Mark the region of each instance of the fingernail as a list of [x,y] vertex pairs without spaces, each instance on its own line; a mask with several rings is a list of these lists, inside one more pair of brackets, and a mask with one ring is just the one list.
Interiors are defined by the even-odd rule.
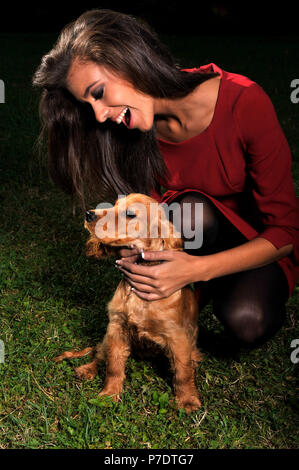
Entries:
[[117,265],[120,264],[120,260],[116,260],[116,263]]

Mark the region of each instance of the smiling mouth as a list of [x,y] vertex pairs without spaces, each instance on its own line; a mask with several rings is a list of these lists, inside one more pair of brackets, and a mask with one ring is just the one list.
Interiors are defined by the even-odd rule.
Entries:
[[129,108],[127,106],[120,114],[117,118],[116,120],[117,124],[118,124],[122,123],[126,125],[126,127],[129,127],[131,118],[131,113]]

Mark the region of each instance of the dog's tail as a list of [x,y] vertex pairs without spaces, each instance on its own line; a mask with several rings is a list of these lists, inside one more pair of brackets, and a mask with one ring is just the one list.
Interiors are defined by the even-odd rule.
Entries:
[[93,355],[97,362],[104,361],[105,359],[105,341],[101,342],[103,343],[99,343],[95,346],[91,347],[87,347],[82,350],[78,351],[70,350],[72,351],[66,351],[60,355],[54,358],[53,357],[53,361],[58,362],[60,362],[65,359],[70,359],[91,355]]
[[72,359],[74,358],[86,356],[95,353],[98,347],[98,346],[94,347],[86,347],[85,349],[78,351],[66,351],[53,359],[56,362],[60,362],[65,359]]

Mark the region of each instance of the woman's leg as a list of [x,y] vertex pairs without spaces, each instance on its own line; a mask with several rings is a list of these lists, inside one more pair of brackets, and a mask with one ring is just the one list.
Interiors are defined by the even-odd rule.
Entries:
[[[247,346],[255,346],[276,333],[282,325],[285,317],[285,303],[288,297],[288,286],[286,278],[280,266],[275,262],[264,267],[241,272],[197,284],[203,294],[203,301],[200,307],[202,307],[213,297],[213,303],[214,313],[225,326],[233,337]],[[207,198],[196,193],[188,193],[179,199],[183,215],[189,214],[189,220],[184,220],[194,231],[196,223],[194,203],[203,203],[203,246],[199,249],[185,251],[192,255],[207,255],[237,246],[247,241],[245,237],[233,226]],[[184,203],[191,204],[191,212],[183,211]],[[183,229],[183,221],[181,226],[176,229]]]
[[281,327],[284,322],[286,314],[285,304],[288,297],[288,286],[286,278],[280,266],[276,263],[272,263],[266,266],[237,273],[217,279],[213,286],[216,290],[216,294],[213,298],[213,312],[224,325],[232,336],[238,341],[249,347],[254,347],[261,344],[275,334]]
[[178,227],[175,218],[171,218],[173,214],[170,211],[170,219],[180,233],[184,242],[192,242],[195,237],[191,238],[185,236],[186,228],[189,232],[193,232],[197,229],[196,225],[198,222],[195,209],[196,204],[202,204],[203,208],[202,227],[198,227],[203,231],[203,242],[200,248],[184,250],[189,254],[194,255],[205,255],[210,254],[239,245],[247,241],[247,240],[206,197],[197,193],[190,192],[179,197],[174,201],[179,203],[181,207],[181,217],[178,219],[182,222]]
[[197,204],[202,204],[203,208],[202,227],[201,227],[203,234],[203,245],[198,249],[184,250],[193,255],[204,254],[204,252],[214,245],[219,233],[219,220],[217,210],[205,197],[200,195],[197,193],[187,193],[176,199],[175,202],[180,204],[180,208],[181,212],[180,217],[174,217],[174,213],[170,212],[169,215],[170,220],[179,232],[184,242],[191,242],[195,239],[186,235],[186,228],[189,232],[194,232],[198,223],[195,213],[195,208]]

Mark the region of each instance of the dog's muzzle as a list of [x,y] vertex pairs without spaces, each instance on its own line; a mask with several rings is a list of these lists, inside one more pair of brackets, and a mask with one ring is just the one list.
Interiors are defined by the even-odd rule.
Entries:
[[94,212],[90,211],[86,211],[85,218],[87,222],[92,222],[97,220],[97,216]]

